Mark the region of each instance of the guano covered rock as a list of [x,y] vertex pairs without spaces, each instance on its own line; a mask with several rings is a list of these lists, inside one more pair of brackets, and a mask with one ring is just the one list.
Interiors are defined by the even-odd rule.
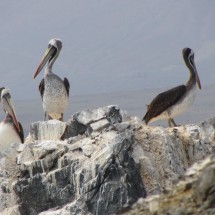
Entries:
[[[205,159],[208,165],[213,168],[208,162],[207,158],[212,162],[214,158],[208,156],[214,153],[215,127],[215,119],[209,119],[197,125],[186,125],[173,128],[167,128],[146,126],[137,117],[131,117],[117,106],[114,105],[91,110],[85,110],[74,114],[71,119],[65,123],[54,120],[31,123],[29,136],[27,137],[24,145],[14,144],[6,152],[1,152],[0,161],[0,180],[1,184],[0,193],[0,214],[42,215],[79,214],[105,214],[128,213],[135,214],[135,210],[139,208],[147,214],[157,214],[168,210],[167,208],[161,210],[157,199],[167,198],[165,192],[172,189],[172,193],[180,195],[175,184],[181,183],[180,179],[186,180],[190,172],[194,172],[195,180],[189,189],[189,182],[185,187],[191,191],[198,181],[200,189],[193,196],[200,204],[204,199],[208,189],[213,190],[213,174],[208,169],[208,175],[211,175],[211,185],[199,181],[202,175],[190,168],[195,163]],[[136,201],[136,209],[129,210]],[[196,169],[201,169],[198,165],[203,165],[196,163]],[[211,198],[209,208],[214,203]],[[169,211],[172,210],[170,204]]]

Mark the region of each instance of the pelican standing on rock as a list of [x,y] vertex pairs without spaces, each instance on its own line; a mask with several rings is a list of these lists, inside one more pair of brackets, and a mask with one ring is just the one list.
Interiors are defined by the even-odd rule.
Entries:
[[177,126],[173,118],[174,117],[180,114],[185,111],[193,104],[196,94],[197,88],[197,84],[200,90],[201,89],[201,85],[200,81],[195,64],[194,59],[194,53],[192,49],[188,48],[184,48],[182,51],[183,56],[185,63],[188,68],[190,72],[190,77],[186,85],[181,85],[166,91],[156,96],[148,107],[148,108],[147,112],[143,118],[144,121],[145,119],[146,124],[154,121],[166,119],[168,120],[168,124],[171,128],[171,125],[176,126]]
[[45,113],[45,117],[44,119],[45,121],[47,115],[48,115],[48,119],[57,119],[63,121],[63,115],[68,105],[69,91],[70,86],[67,78],[62,79],[58,76],[52,72],[52,67],[60,52],[62,47],[62,43],[61,40],[57,39],[53,39],[49,41],[48,47],[42,60],[38,67],[34,76],[35,79],[37,75],[38,75],[45,65],[46,65],[45,72],[45,76],[41,81],[39,86],[39,90],[41,95],[43,105],[43,109]]
[[6,114],[6,118],[0,123],[0,150],[6,149],[12,143],[23,143],[24,141],[24,135],[22,126],[20,122],[18,122],[15,112],[13,103],[9,90],[4,87],[2,87],[1,89],[0,87],[1,102],[4,110]]

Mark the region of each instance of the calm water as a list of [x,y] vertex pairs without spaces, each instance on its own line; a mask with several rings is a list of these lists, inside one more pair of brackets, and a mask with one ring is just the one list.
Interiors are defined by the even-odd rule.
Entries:
[[[138,91],[128,92],[121,92],[106,94],[91,95],[83,96],[84,95],[76,96],[70,96],[70,102],[69,107],[65,115],[64,120],[67,121],[71,115],[78,111],[100,107],[109,105],[114,104],[119,105],[121,109],[125,110],[132,116],[137,116],[140,118],[142,118],[146,111],[146,105],[159,93],[164,89],[155,89],[153,90]],[[181,124],[188,124],[197,123],[202,121],[210,117],[215,116],[215,100],[214,98],[215,86],[210,86],[198,92],[194,105],[185,113],[175,118],[176,123]],[[40,99],[36,100],[32,100],[14,101],[14,103],[19,120],[22,124],[25,132],[25,137],[29,131],[29,126],[31,122],[39,121],[43,120],[44,116],[42,108],[42,104]],[[163,121],[160,121],[150,124],[154,126],[157,125],[167,126],[167,122]],[[3,114],[1,109],[1,119],[3,119]]]

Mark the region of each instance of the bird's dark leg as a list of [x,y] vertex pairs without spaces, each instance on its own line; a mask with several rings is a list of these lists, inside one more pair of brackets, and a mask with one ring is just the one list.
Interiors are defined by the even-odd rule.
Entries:
[[63,121],[63,113],[61,113],[61,118],[58,120]]
[[178,126],[177,125],[172,117],[171,119],[170,119],[174,127]]
[[44,116],[44,122],[46,120],[47,114],[45,111]]
[[168,119],[168,126],[171,127],[172,127],[171,123],[171,119]]
[[176,127],[177,125],[174,120],[173,118],[169,118],[168,121],[168,126],[171,127]]

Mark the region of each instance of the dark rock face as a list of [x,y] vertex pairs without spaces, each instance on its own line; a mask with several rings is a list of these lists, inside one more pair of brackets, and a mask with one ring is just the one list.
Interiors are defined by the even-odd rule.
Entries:
[[64,171],[57,172],[52,176],[56,177],[56,181],[57,182],[53,183],[52,178],[46,178],[42,175],[38,173],[29,179],[21,179],[14,185],[14,189],[23,212],[22,213],[23,215],[32,214],[32,215],[37,214],[42,211],[59,206],[61,206],[67,203],[72,201],[74,198],[74,185],[68,183],[67,178],[65,178],[69,176],[69,168],[65,168]]
[[95,182],[92,182],[93,186],[91,185],[89,190],[87,192],[91,191],[92,194],[88,196],[87,206],[93,214],[110,214],[119,213],[123,209],[131,205],[135,202],[141,197],[146,197],[146,191],[142,182],[142,181],[137,164],[134,161],[127,149],[121,149],[117,154],[113,154],[107,162],[101,169],[98,174]]
[[83,135],[87,129],[87,126],[84,125],[80,123],[76,120],[73,120],[69,121],[67,125],[64,133],[61,138],[62,140],[67,139],[71,137],[77,136],[79,135]]

